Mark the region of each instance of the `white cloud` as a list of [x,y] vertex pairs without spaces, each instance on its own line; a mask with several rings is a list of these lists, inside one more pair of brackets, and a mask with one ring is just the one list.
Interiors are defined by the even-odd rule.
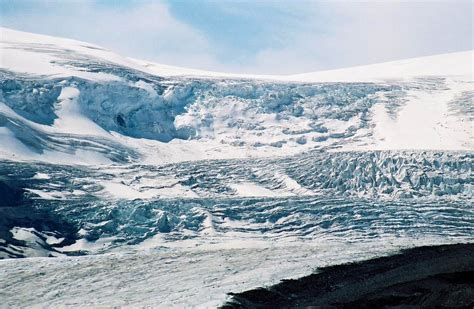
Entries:
[[[242,69],[250,72],[295,73],[383,62],[392,60],[472,49],[472,14],[472,5],[471,1],[431,2],[397,2],[393,1],[349,2],[332,1],[324,6],[328,11],[326,15],[332,16],[325,30],[320,32],[321,23],[317,20],[305,19],[306,31],[299,30],[289,34],[287,39],[290,44],[281,48],[264,48],[255,55],[255,62]],[[321,5],[306,8],[310,10],[320,10]],[[316,11],[312,16],[319,16]]]
[[56,5],[46,5],[48,12],[34,11],[20,19],[16,16],[2,16],[4,25],[21,30],[66,37],[94,43],[124,55],[169,64],[184,66],[207,68],[218,65],[213,56],[212,47],[202,33],[188,25],[174,18],[170,13],[166,5],[160,2],[139,2],[138,5],[115,8],[95,5],[90,1],[70,3],[66,6]]

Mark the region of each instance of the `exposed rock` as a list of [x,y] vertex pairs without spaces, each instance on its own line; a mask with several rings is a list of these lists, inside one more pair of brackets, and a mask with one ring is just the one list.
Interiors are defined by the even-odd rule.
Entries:
[[285,280],[278,284],[267,288],[260,288],[239,293],[231,293],[232,299],[221,308],[296,308],[300,307],[309,308],[409,308],[472,308],[474,304],[474,244],[457,244],[428,247],[420,247],[406,250],[397,255],[379,258],[352,264],[334,266],[322,269],[317,273],[296,280]]

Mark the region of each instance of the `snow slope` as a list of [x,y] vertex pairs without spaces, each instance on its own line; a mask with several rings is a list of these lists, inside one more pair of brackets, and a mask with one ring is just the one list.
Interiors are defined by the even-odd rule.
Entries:
[[441,76],[446,76],[455,77],[463,80],[472,81],[473,77],[474,67],[473,51],[459,52],[393,61],[384,63],[361,66],[332,70],[292,75],[289,79],[293,80],[309,82],[328,82],[333,81],[348,82],[375,81],[395,79],[411,79],[416,77]]
[[68,69],[52,64],[59,58],[66,56],[66,53],[74,53],[83,57],[94,58],[161,76],[192,76],[242,79],[243,78],[278,80],[284,81],[307,82],[355,82],[407,78],[426,76],[456,76],[472,80],[473,70],[473,51],[468,51],[388,62],[384,63],[333,70],[284,76],[266,75],[232,74],[191,69],[159,64],[147,61],[122,57],[97,45],[73,40],[23,32],[6,28],[0,28],[0,32],[2,48],[1,57],[1,67],[8,70],[43,75],[82,74],[74,70]]

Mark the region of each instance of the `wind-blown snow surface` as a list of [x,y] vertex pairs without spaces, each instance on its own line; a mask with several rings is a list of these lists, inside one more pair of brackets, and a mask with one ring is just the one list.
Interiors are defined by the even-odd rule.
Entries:
[[9,306],[117,305],[121,306],[162,305],[216,306],[224,302],[226,294],[276,282],[280,279],[305,275],[320,266],[386,254],[415,245],[473,241],[474,224],[473,197],[473,108],[472,51],[332,71],[288,76],[248,76],[189,70],[125,58],[88,43],[20,32],[2,28],[0,47],[0,254],[0,298]]

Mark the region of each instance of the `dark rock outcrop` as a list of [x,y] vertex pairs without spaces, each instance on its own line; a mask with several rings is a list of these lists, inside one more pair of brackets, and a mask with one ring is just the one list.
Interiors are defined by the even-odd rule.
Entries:
[[296,280],[285,280],[278,284],[267,288],[260,288],[239,293],[231,293],[232,299],[222,307],[225,308],[390,308],[474,308],[474,244],[458,244],[427,247],[419,247],[403,251],[399,254],[392,256],[378,258],[357,263],[334,266],[323,269],[319,272]]

